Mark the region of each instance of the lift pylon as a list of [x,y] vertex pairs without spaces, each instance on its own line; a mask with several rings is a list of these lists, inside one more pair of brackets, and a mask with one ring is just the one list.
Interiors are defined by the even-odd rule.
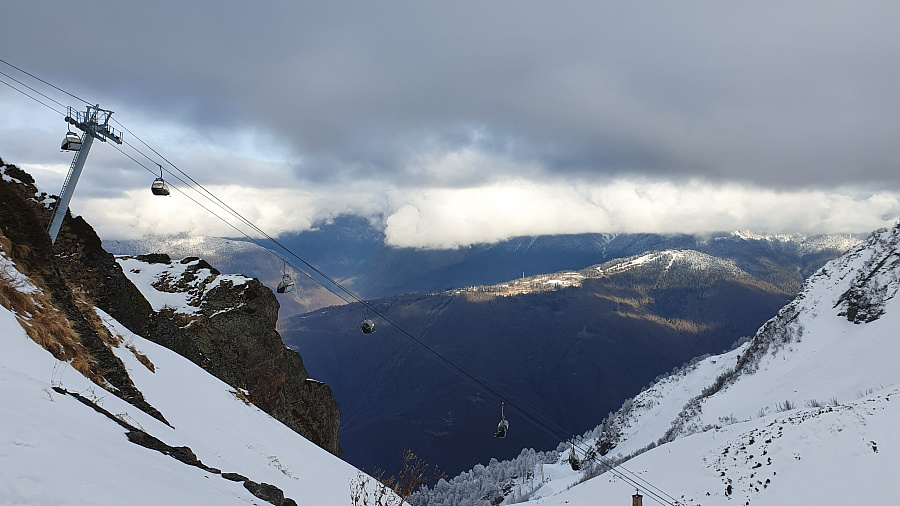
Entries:
[[81,146],[76,153],[54,209],[50,226],[48,230],[51,240],[54,245],[61,226],[94,138],[98,139],[103,142],[109,140],[122,145],[122,134],[111,127],[108,123],[113,112],[99,108],[99,105],[92,106],[88,105],[85,112],[76,111],[70,106],[65,121],[81,130],[85,133]]

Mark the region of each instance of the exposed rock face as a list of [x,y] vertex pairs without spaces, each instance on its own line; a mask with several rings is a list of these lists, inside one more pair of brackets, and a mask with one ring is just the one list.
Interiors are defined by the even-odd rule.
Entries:
[[330,388],[323,383],[310,380],[299,353],[285,347],[275,328],[279,304],[273,292],[258,281],[240,276],[223,276],[202,260],[190,257],[174,262],[164,255],[120,259],[127,272],[152,299],[154,295],[183,294],[184,305],[159,307],[151,323],[154,327],[149,334],[160,343],[177,351],[232,386],[245,390],[251,402],[332,453],[340,454],[338,439],[339,411]]
[[[4,176],[0,186],[0,230],[12,243],[14,257],[18,264],[28,270],[31,279],[43,285],[49,293],[54,307],[64,314],[71,327],[80,338],[81,344],[90,355],[88,375],[99,384],[112,385],[111,392],[154,417],[168,424],[159,411],[145,401],[141,392],[136,389],[122,363],[109,349],[106,340],[110,338],[101,326],[95,325],[96,317],[89,302],[78,281],[69,277],[69,270],[63,267],[69,259],[65,250],[54,249],[46,232],[50,214],[42,201],[48,196],[38,191],[30,175],[12,165],[4,165],[0,159],[0,170]],[[78,273],[80,278],[89,279],[90,273],[86,270]],[[55,350],[47,349],[60,359]]]
[[[152,414],[153,410],[133,387],[123,366],[107,348],[90,319],[73,299],[73,294],[108,313],[131,330],[175,351],[246,394],[248,400],[329,452],[341,456],[338,438],[339,410],[329,386],[310,380],[299,354],[285,347],[275,329],[278,304],[273,292],[255,280],[247,280],[238,286],[228,281],[221,281],[198,300],[198,311],[188,317],[171,311],[156,311],[124,273],[112,255],[103,250],[99,237],[81,217],[66,216],[55,246],[51,245],[46,231],[50,218],[46,195],[39,193],[30,175],[13,166],[3,166],[4,182],[0,184],[0,228],[23,252],[19,261],[33,272],[38,272],[51,290],[56,305],[63,310],[97,361],[96,370],[117,389],[115,393]],[[219,273],[197,258],[184,275],[196,277],[201,274],[210,282]],[[194,279],[176,280],[190,284]],[[177,282],[168,289],[179,290]]]

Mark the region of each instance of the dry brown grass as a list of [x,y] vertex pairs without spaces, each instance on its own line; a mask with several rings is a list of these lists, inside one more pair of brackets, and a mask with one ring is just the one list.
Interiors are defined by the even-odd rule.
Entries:
[[129,344],[125,346],[134,354],[134,355],[139,362],[145,366],[149,370],[155,374],[155,366],[146,355],[140,352],[136,349],[134,345]]
[[228,390],[234,397],[241,401],[248,406],[252,406],[253,405],[251,401],[245,392],[241,389]]
[[[33,293],[24,293],[17,288],[13,277],[0,271],[0,305],[13,312],[28,336],[60,361],[69,361],[74,368],[87,377],[94,376],[91,371],[94,360],[82,345],[80,338],[64,314],[54,307],[48,291],[41,279],[34,277],[29,279],[40,289]],[[22,251],[14,247],[9,240],[0,231],[0,247],[7,257],[15,260]]]
[[78,288],[72,288],[73,296],[73,300],[79,311],[91,325],[103,342],[112,347],[119,347],[124,341],[124,337],[120,335],[112,333],[104,324],[102,320],[95,310],[95,304],[84,291]]

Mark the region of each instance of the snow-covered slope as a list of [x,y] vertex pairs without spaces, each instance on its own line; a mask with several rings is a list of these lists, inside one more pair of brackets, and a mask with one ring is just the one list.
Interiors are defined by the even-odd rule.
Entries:
[[[623,457],[645,448],[663,444],[627,461],[624,466],[685,504],[829,504],[888,503],[882,485],[891,482],[900,460],[896,427],[900,424],[900,360],[900,301],[895,296],[900,288],[900,228],[879,231],[842,257],[831,262],[808,280],[799,296],[767,323],[751,341],[727,354],[703,359],[660,381],[630,401],[581,443],[584,448],[605,446],[607,457]],[[553,486],[535,495],[539,504],[595,502],[624,502],[635,487],[608,473],[565,491]]]
[[[578,455],[605,455],[583,464],[587,471],[573,471],[566,460],[569,448],[564,442],[557,450],[555,463],[540,465],[506,496],[503,505],[528,499],[536,504],[628,504],[637,486],[643,492],[645,504],[890,504],[892,494],[884,489],[900,467],[900,366],[900,301],[900,227],[880,231],[809,278],[798,297],[762,327],[751,340],[722,355],[699,358],[654,383],[577,441]],[[485,505],[484,490],[495,490],[498,485],[474,478],[463,484],[458,478],[438,490],[474,492],[447,503],[450,494],[437,494],[437,504]],[[611,473],[600,463],[622,463]],[[510,463],[491,463],[496,469],[512,468]],[[635,257],[632,263],[647,259]]]
[[[19,321],[11,311],[0,306],[0,434],[0,505],[57,505],[74,504],[117,505],[197,504],[222,505],[268,504],[243,485],[245,480],[276,487],[298,504],[345,505],[349,503],[349,481],[358,475],[356,469],[310,442],[244,400],[245,396],[184,358],[133,333],[97,308],[98,317],[117,342],[112,351],[123,361],[131,379],[150,405],[161,411],[168,425],[104,390],[52,356],[27,336],[21,325],[28,325],[28,314]],[[124,424],[137,429],[171,447],[187,447],[209,470],[183,463],[172,456],[130,442]],[[40,290],[14,269],[8,259],[2,255],[4,272],[17,291],[26,294]],[[101,409],[96,409],[75,397],[75,393]]]
[[[893,482],[900,462],[896,425],[900,422],[900,389],[888,388],[862,399],[832,407],[797,409],[734,424],[675,440],[628,461],[620,470],[627,476],[629,471],[660,489],[664,494],[643,486],[644,504],[657,504],[651,494],[656,494],[662,504],[730,504],[775,505],[811,504],[832,505],[855,504],[893,504],[893,493],[884,486]],[[534,499],[534,503],[550,505],[579,504],[627,504],[635,490],[632,484],[608,472],[553,496]]]

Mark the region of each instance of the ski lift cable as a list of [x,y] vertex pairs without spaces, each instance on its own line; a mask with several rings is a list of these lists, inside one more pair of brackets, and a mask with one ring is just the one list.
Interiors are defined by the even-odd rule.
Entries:
[[[342,285],[342,284],[296,254],[273,237],[264,231],[193,178],[140,138],[118,120],[113,117],[114,122],[176,170],[197,187],[203,190],[208,196],[204,196],[241,221],[277,246],[286,253],[302,263],[317,274],[350,297],[368,307],[366,301]],[[323,284],[319,284],[335,293]],[[143,155],[149,159],[151,158],[145,154]],[[139,152],[136,147],[130,146]],[[175,176],[171,171],[166,171]],[[184,180],[178,179],[186,184]]]
[[[547,422],[539,419],[535,415],[536,411],[532,408],[510,400],[511,396],[497,391],[467,372],[401,327],[362,299],[354,295],[354,299],[376,315],[434,355],[446,366],[465,377],[499,400],[508,403],[528,419],[534,425],[556,438],[567,439],[564,433],[549,426]],[[644,490],[648,497],[661,504],[676,504],[674,498],[670,501],[652,491],[655,489],[665,496],[671,497],[648,481],[638,476],[623,466],[613,464],[601,456],[598,461],[612,474],[625,481]],[[195,203],[231,227],[246,238],[263,247],[261,243],[230,222],[173,185],[177,189]],[[302,269],[298,268],[266,247],[266,250],[339,297],[346,302],[350,302]],[[246,219],[241,216],[243,222],[248,223],[255,230],[260,232],[293,256],[310,265],[288,248],[279,243]],[[345,292],[352,293],[338,282],[311,266],[318,273]],[[156,173],[116,146],[113,146],[149,172]],[[168,171],[175,178],[195,191],[196,189],[177,175]],[[582,444],[576,443],[575,446],[585,454],[586,450]],[[153,160],[133,146],[129,146],[136,151]],[[622,470],[635,477],[627,476]],[[204,188],[207,193],[214,194]]]
[[[531,409],[524,409],[487,385],[464,370],[378,311],[367,302],[311,264],[304,260],[278,241],[267,234],[217,197],[210,191],[141,140],[142,143],[194,183],[221,205],[230,210],[231,214],[268,239],[295,258],[302,262],[336,287],[367,308],[432,354],[448,367],[470,380],[495,397],[508,403],[535,425],[557,438],[562,440],[568,438],[531,414]],[[613,465],[604,459],[599,460],[612,473],[630,484],[642,487],[650,498],[661,504],[677,504],[676,500],[653,485],[645,479],[641,478],[621,465],[617,466]],[[253,242],[262,247],[261,243],[180,189],[176,188],[196,204],[234,229]],[[43,80],[10,64],[1,58],[0,61],[56,89],[88,104],[89,102]],[[5,84],[59,114],[64,114],[38,99],[0,79]],[[311,279],[336,295],[346,302],[348,301],[302,269],[297,269]],[[142,164],[132,156],[126,153],[117,146],[113,147],[152,174],[156,173]],[[180,178],[177,179],[195,191],[194,187]],[[634,476],[634,479],[621,473],[619,468]],[[118,121],[114,120],[133,136],[134,134]],[[662,495],[649,491],[648,487],[662,492]],[[275,257],[285,260],[267,248]],[[131,146],[136,151],[149,158],[139,150]],[[31,87],[27,87],[37,93],[41,93]],[[636,479],[645,484],[636,483]],[[672,501],[665,499],[663,495],[667,497]]]
[[65,113],[62,112],[56,109],[52,106],[48,104],[20,89],[7,82],[0,78],[0,83],[1,83],[22,94],[53,111],[65,117]]
[[91,103],[67,91],[48,82],[43,79],[20,68],[6,61],[7,60],[0,59],[0,62],[9,66],[28,76],[33,78],[63,93],[84,103],[88,105],[92,105]]
[[[327,289],[327,287],[322,284],[308,273],[289,262],[275,252],[265,246],[232,223],[197,200],[190,195],[183,189],[174,184],[170,184],[170,188],[174,189],[180,193],[213,216],[232,228],[241,235],[259,246],[279,260],[285,261],[287,265],[319,284]],[[155,175],[155,171],[146,166],[129,154],[125,152],[117,146],[113,145],[114,148],[138,165],[150,173]],[[348,304],[351,303],[339,294],[329,290],[333,294]],[[175,178],[184,183],[176,174],[172,174]],[[185,183],[189,187],[191,186]]]
[[0,70],[0,74],[1,74],[32,91],[66,109],[66,105],[58,101],[34,88],[10,75]]
[[[567,432],[548,418],[542,420],[538,418],[539,411],[518,401],[514,402],[510,400],[511,396],[507,393],[498,392],[457,366],[451,361],[418,339],[339,283],[295,254],[289,249],[263,231],[183,171],[177,168],[186,178],[203,188],[206,194],[202,194],[192,185],[173,172],[166,170],[172,176],[208,200],[213,197],[213,202],[298,259],[343,291],[349,294],[366,308],[367,313],[371,311],[431,353],[451,369],[461,374],[498,399],[507,402],[526,417],[531,423],[550,435],[561,440],[567,438]],[[335,295],[342,299],[345,303],[350,303],[347,299],[303,270],[292,264],[228,221],[179,189],[182,193],[205,210],[231,227],[249,240],[264,248],[269,252]],[[623,466],[610,463],[607,459],[599,458],[600,463],[619,478],[638,486],[649,493],[650,489],[659,489]],[[152,162],[157,163],[153,159],[131,144],[127,145]],[[618,471],[619,469],[633,475],[635,479],[645,483],[636,483]],[[174,167],[169,161],[141,140],[141,142],[168,163]],[[119,122],[120,127],[139,140],[141,139]],[[582,444],[576,443],[576,447],[584,453],[588,452]],[[136,159],[128,157],[143,167]],[[156,173],[148,168],[144,167],[150,173]],[[555,429],[549,425],[555,425]]]
[[[257,239],[248,234],[229,221],[206,206],[200,203],[194,198],[189,196],[184,189],[178,187],[169,180],[171,187],[176,189],[214,216],[224,223],[228,225],[245,238],[259,246],[278,259],[283,261],[290,267],[324,288],[347,304],[352,303],[347,298],[325,284],[315,278],[304,269],[299,267],[268,247],[264,245]],[[169,170],[163,169],[174,179],[181,182],[186,188],[189,188],[195,192],[201,197],[215,204],[257,232],[272,240],[272,238],[258,227],[235,211],[229,211],[230,207],[220,201],[211,199],[210,196],[200,192],[194,185],[186,181],[177,174]],[[128,146],[155,164],[160,166],[155,160],[128,142],[123,142]],[[151,170],[136,159],[115,146],[119,151],[149,172],[155,175],[155,171]],[[204,188],[207,193],[214,197],[216,196]],[[194,181],[190,176],[186,175],[189,180]],[[333,283],[337,286],[337,282]]]
[[[537,411],[529,406],[522,406],[522,402],[512,402],[509,395],[498,392],[470,374],[394,322],[340,283],[297,255],[291,250],[262,230],[208,190],[182,170],[167,160],[154,149],[141,141],[146,146],[190,180],[200,187],[224,209],[278,246],[286,252],[304,264],[359,303],[412,340],[439,359],[446,366],[465,377],[499,400],[505,401],[527,418],[534,425],[556,438],[561,440],[568,439],[567,432],[553,422],[548,422],[561,430],[550,427],[548,423],[537,418]],[[651,489],[659,490],[666,496],[672,498],[644,479],[620,465],[616,466],[601,457],[600,462],[611,472],[619,478],[643,489],[654,499]],[[204,206],[202,207],[221,220],[227,223],[244,236],[262,247],[260,243]],[[324,288],[328,289],[343,300],[348,301],[302,269],[297,269]],[[196,191],[194,187],[170,171],[166,171]],[[131,135],[139,140],[141,139],[123,125],[118,124]],[[587,453],[582,444],[575,444],[582,452]],[[619,468],[635,477],[631,478],[621,473]],[[675,504],[663,499],[661,504]],[[137,151],[142,152],[133,146],[130,146]],[[633,480],[639,480],[644,483],[638,483]],[[295,269],[297,267],[289,263]],[[145,154],[148,159],[152,159]]]
[[[538,418],[538,411],[530,406],[524,405],[521,401],[512,403],[510,394],[498,392],[462,369],[448,359],[401,327],[341,284],[298,256],[291,250],[273,238],[217,197],[209,190],[204,187],[204,191],[215,199],[226,210],[283,249],[289,254],[302,262],[331,283],[352,297],[366,308],[367,314],[369,310],[434,355],[443,363],[451,369],[462,375],[499,400],[507,402],[526,417],[533,424],[552,436],[561,440],[568,439],[567,432],[558,425],[548,419],[542,420]],[[654,488],[666,496],[670,496],[623,466],[616,466],[601,456],[600,461],[602,465],[623,480],[638,486],[649,493]],[[303,270],[289,263],[294,268],[347,302],[347,299],[338,294]],[[233,228],[249,239],[261,246],[259,242],[229,223]],[[197,191],[194,187],[170,171],[167,171],[180,181]],[[201,187],[203,186],[179,168],[177,170]],[[141,139],[119,122],[121,127],[131,135],[140,140]],[[588,453],[583,444],[576,443],[576,447],[584,453]],[[204,208],[222,221],[228,222],[204,206]],[[618,471],[618,469],[633,475],[633,480]],[[151,158],[133,146],[131,147],[152,161]],[[644,483],[632,483],[634,479]],[[158,154],[154,149],[148,146],[153,151]],[[663,504],[670,503],[664,500]],[[207,195],[202,195],[209,200]],[[549,425],[555,425],[555,429]]]
[[[352,295],[354,299],[375,314],[438,358],[444,365],[460,374],[499,400],[508,403],[534,425],[552,436],[561,440],[568,438],[565,432],[554,429],[534,415],[538,412],[529,406],[523,406],[521,402],[510,401],[511,396],[497,391],[467,372],[401,327],[369,304],[307,262],[232,209],[232,215],[236,214],[241,221],[268,238],[290,254],[303,262],[343,291]],[[617,466],[601,457],[599,461],[609,472],[630,484],[643,489],[649,498],[660,504],[677,504],[674,498],[667,500],[664,496],[671,497],[660,489],[621,465]],[[177,188],[191,200],[253,242],[263,247],[261,243],[213,211],[185,193],[183,189]],[[271,254],[284,261],[345,301],[349,301],[303,270],[291,264],[271,250],[266,248]],[[186,182],[177,175],[168,171],[177,179],[193,190],[198,191],[191,184]],[[156,173],[132,157],[121,151],[127,156],[151,173]],[[230,208],[210,191],[204,188],[205,192],[214,197],[226,207]],[[152,161],[152,159],[132,145],[130,147]],[[585,454],[586,450],[582,444],[574,445]],[[189,175],[185,174],[188,179],[195,181]],[[633,476],[625,475],[623,471]],[[662,495],[653,491],[658,490]],[[207,195],[200,194],[208,199]]]

